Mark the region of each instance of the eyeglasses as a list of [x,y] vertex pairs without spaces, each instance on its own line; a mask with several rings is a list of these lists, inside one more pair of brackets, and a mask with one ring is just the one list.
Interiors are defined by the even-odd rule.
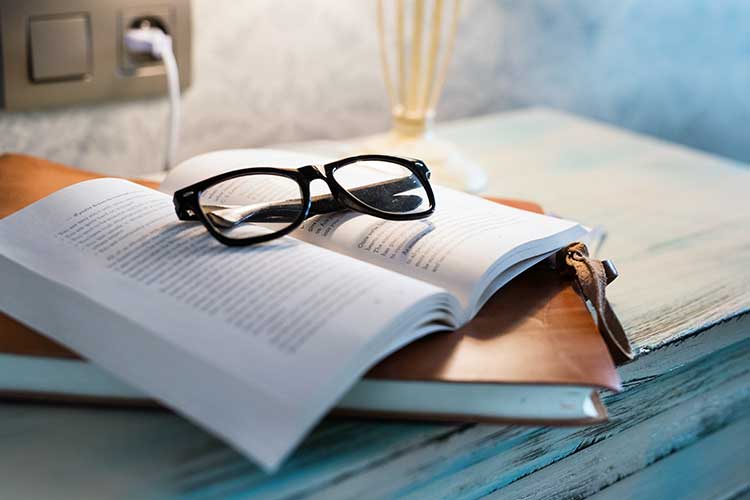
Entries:
[[[175,192],[173,201],[178,218],[185,221],[200,221],[215,238],[226,245],[239,246],[259,243],[283,236],[300,226],[307,218],[348,208],[355,211],[389,220],[413,220],[427,217],[435,211],[434,194],[429,182],[430,171],[421,160],[382,155],[363,155],[343,159],[321,166],[310,165],[295,169],[264,167],[245,168],[224,173],[199,182]],[[331,192],[311,197],[310,183],[317,179],[324,180]]]

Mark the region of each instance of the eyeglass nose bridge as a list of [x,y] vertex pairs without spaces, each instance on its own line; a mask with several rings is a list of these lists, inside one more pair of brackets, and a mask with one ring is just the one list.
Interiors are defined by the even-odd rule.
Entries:
[[312,181],[316,179],[320,179],[326,182],[328,181],[325,175],[325,171],[324,166],[320,165],[307,165],[299,169],[300,174],[304,176],[308,181]]
[[310,184],[314,180],[319,179],[326,183],[331,194],[334,198],[338,198],[343,191],[332,178],[327,176],[326,171],[326,165],[309,165],[300,168],[298,171],[306,180]]

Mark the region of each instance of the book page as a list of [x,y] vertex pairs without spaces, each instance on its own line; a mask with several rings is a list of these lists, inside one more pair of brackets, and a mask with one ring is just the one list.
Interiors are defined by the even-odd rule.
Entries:
[[426,333],[425,322],[432,320],[452,325],[450,296],[436,287],[287,237],[263,245],[235,248],[220,244],[198,223],[178,223],[170,196],[126,181],[103,178],[74,185],[0,221],[0,270],[5,280],[0,309],[65,344],[137,387],[231,441],[236,447],[269,468],[273,468],[362,372],[396,343],[395,337]]
[[[310,218],[291,235],[296,238],[444,288],[459,299],[463,307],[463,321],[468,321],[488,297],[511,279],[559,248],[582,237],[588,230],[574,222],[533,213],[505,206],[454,190],[433,186],[436,198],[436,211],[428,218],[412,221],[391,221],[346,210]],[[253,165],[300,166],[307,164],[325,164],[329,159],[300,153],[269,150],[226,150],[202,155],[186,161],[168,176],[160,189],[169,192],[222,172]],[[314,181],[310,187],[312,197],[331,193],[323,181]],[[378,175],[359,169],[362,185],[378,180]],[[255,202],[251,193],[246,190],[240,196]]]
[[576,223],[512,208],[449,189],[435,186],[436,212],[427,219],[412,221],[390,221],[349,211],[338,212],[315,217],[305,222],[301,229],[292,234],[297,238],[372,263],[447,289],[459,298],[467,312],[466,320],[471,316],[484,292],[497,276],[524,260],[526,265],[518,268],[501,283],[495,283],[495,290],[551,252],[580,237],[586,230]]

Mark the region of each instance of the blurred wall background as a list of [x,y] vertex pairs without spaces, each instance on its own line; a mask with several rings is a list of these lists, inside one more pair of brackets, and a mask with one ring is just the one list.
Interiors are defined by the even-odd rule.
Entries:
[[[438,112],[438,121],[535,105],[555,107],[743,161],[750,162],[750,2],[743,0],[628,0],[597,2],[582,0],[470,0],[465,2],[455,57]],[[239,2],[231,0],[193,0],[194,83],[184,96],[180,158],[215,149],[258,146],[298,140],[343,138],[386,130],[390,121],[381,77],[374,20],[374,2],[329,0],[258,0]],[[26,113],[0,113],[0,151],[24,152],[109,174],[132,175],[158,170],[162,160],[167,111],[164,98]]]

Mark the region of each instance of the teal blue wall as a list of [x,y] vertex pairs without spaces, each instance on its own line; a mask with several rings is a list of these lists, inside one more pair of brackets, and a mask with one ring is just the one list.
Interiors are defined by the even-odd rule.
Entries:
[[750,0],[623,0],[619,1],[561,0],[509,0],[496,3],[479,1],[469,4],[468,19],[477,19],[490,3],[503,19],[502,55],[496,74],[508,73],[508,78],[498,77],[506,84],[499,100],[509,105],[543,104],[557,107],[750,163]]

